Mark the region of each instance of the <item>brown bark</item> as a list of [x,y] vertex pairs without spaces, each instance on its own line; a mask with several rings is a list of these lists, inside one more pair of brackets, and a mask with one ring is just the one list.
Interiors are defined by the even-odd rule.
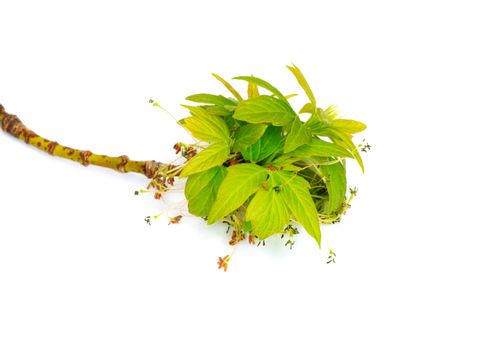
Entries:
[[116,157],[96,154],[86,150],[80,150],[65,146],[40,136],[25,126],[19,118],[15,115],[7,113],[0,103],[0,121],[2,130],[16,138],[25,142],[51,155],[72,160],[77,162],[85,166],[91,165],[95,165],[112,169],[122,173],[131,172],[142,174],[149,178],[153,178],[159,169],[167,165],[166,164],[154,161],[138,161],[130,160],[128,156],[124,155]]

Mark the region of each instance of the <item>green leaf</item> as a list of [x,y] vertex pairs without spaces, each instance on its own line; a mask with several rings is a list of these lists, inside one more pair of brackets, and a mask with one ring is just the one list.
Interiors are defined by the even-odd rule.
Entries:
[[279,168],[282,170],[290,171],[294,173],[297,173],[305,169],[305,167],[297,166],[293,164],[291,164],[299,160],[291,158],[285,159],[279,158],[277,159],[271,163],[274,167]]
[[328,191],[329,199],[325,206],[325,210],[329,215],[340,209],[346,198],[346,189],[347,185],[346,178],[346,173],[345,168],[342,163],[339,162],[334,164],[321,166],[319,168],[320,173],[323,177]]
[[267,90],[273,94],[274,95],[278,97],[283,101],[287,102],[283,94],[276,88],[265,80],[252,76],[237,76],[239,77],[234,77],[233,79],[246,81],[251,82]]
[[366,129],[366,125],[360,122],[352,120],[346,119],[336,119],[331,122],[331,127],[335,127],[343,132],[353,134],[358,133]]
[[238,101],[242,101],[243,99],[239,93],[235,90],[231,84],[230,84],[224,79],[218,75],[214,73],[212,73],[212,77],[213,76],[225,86],[232,94]]
[[281,184],[276,181],[272,175],[267,182],[268,188],[260,188],[255,195],[248,206],[245,219],[251,222],[252,234],[256,235],[261,241],[272,235],[282,231],[285,225],[289,223],[290,217],[290,212],[284,201],[283,195],[281,196],[279,187]]
[[291,152],[284,154],[283,157],[292,157],[301,159],[315,157],[327,157],[331,156],[352,158],[353,156],[350,152],[343,147],[333,143],[322,140],[318,137],[313,137],[309,144],[303,145]]
[[206,110],[201,107],[184,106],[190,110],[193,116],[179,120],[179,124],[181,125],[187,130],[196,138],[202,141],[211,142],[223,142],[228,144],[230,141],[230,134],[226,124],[222,118],[209,114]]
[[203,150],[188,161],[185,165],[180,175],[181,178],[210,169],[211,168],[223,164],[227,159],[230,153],[230,149],[228,144],[224,143],[214,143]]
[[209,114],[213,116],[217,116],[222,117],[226,120],[225,118],[227,117],[231,117],[233,115],[233,111],[231,111],[222,106],[216,105],[201,105],[200,107],[204,109]]
[[304,123],[302,123],[297,117],[292,123],[289,133],[288,133],[284,147],[284,152],[287,153],[292,151],[302,145],[310,143],[312,136],[311,132]]
[[252,231],[252,225],[250,221],[244,221],[244,232],[249,233]]
[[268,126],[264,124],[248,124],[241,127],[236,131],[235,135],[235,139],[233,147],[233,152],[241,152],[261,138]]
[[262,137],[252,145],[242,152],[244,159],[253,162],[257,162],[262,160],[276,153],[278,149],[282,148],[283,142],[283,138],[281,132],[281,128],[270,125],[266,130]]
[[316,107],[316,101],[313,93],[306,79],[301,71],[297,66],[293,65],[294,66],[287,66],[287,67],[293,74],[296,78],[299,84],[303,89],[308,97],[313,107],[313,111]]
[[334,128],[328,128],[322,136],[329,136],[332,141],[341,146],[344,146],[353,156],[357,161],[363,173],[364,173],[364,167],[362,159],[357,147],[353,143],[351,135],[349,135],[338,129]]
[[296,117],[296,114],[289,105],[276,98],[265,95],[255,97],[249,100],[241,101],[238,106],[233,116],[236,119],[245,121],[256,124],[259,123],[270,123],[277,126],[282,126],[290,124]]
[[267,177],[267,169],[257,165],[245,163],[228,167],[227,174],[220,187],[214,203],[210,211],[208,218],[208,224],[212,224],[217,221],[222,219],[227,215],[242,206],[249,197],[260,187]]
[[203,93],[201,94],[197,94],[186,97],[186,100],[199,103],[218,105],[218,106],[233,105],[234,107],[238,103],[234,101],[221,95],[216,95]]
[[299,114],[309,113],[310,114],[314,113],[314,106],[310,103],[306,103],[301,109],[299,112]]
[[320,247],[321,241],[321,233],[317,211],[309,190],[310,185],[304,178],[287,171],[278,171],[273,173],[270,175],[275,177],[277,182],[281,184],[279,187],[280,191],[279,194],[283,199],[292,214],[295,218],[316,241]]
[[311,117],[307,120],[306,124],[307,126],[313,133],[318,134],[328,128],[329,124],[328,125],[328,120],[325,113],[321,108],[317,108],[315,112],[312,113]]
[[205,171],[191,175],[188,177],[185,188],[185,196],[188,201],[188,209],[191,214],[202,217],[208,215],[216,196],[221,183],[226,174],[226,168],[220,166],[216,166]]

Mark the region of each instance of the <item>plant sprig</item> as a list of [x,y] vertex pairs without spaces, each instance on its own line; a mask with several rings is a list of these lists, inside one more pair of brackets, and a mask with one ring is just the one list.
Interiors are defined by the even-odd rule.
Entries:
[[[288,67],[305,93],[309,101],[297,113],[287,99],[293,95],[285,95],[267,81],[253,76],[240,76],[233,79],[247,81],[247,99],[219,75],[213,74],[228,90],[232,96],[203,93],[188,96],[187,100],[196,105],[182,105],[189,111],[189,116],[178,121],[199,143],[189,146],[178,144],[174,148],[188,159],[182,166],[161,169],[159,178],[166,180],[175,174],[187,178],[185,193],[190,214],[204,218],[210,224],[221,221],[229,224],[232,231],[231,244],[235,244],[247,236],[262,242],[272,235],[291,232],[294,223],[299,223],[321,246],[321,233],[320,224],[337,223],[349,207],[356,191],[351,190],[351,195],[347,199],[346,158],[354,158],[364,172],[363,163],[359,152],[370,150],[370,145],[356,146],[352,141],[353,135],[366,129],[365,124],[354,120],[340,118],[338,109],[332,105],[324,109],[318,106],[313,92],[300,69],[294,65]],[[292,232],[286,245],[292,247],[294,242]],[[300,116],[306,114],[310,115],[305,122]],[[222,260],[225,267],[229,259]]]

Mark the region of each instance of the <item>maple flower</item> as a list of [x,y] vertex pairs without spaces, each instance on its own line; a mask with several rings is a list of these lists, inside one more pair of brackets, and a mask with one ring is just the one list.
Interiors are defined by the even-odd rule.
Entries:
[[226,272],[228,267],[228,264],[231,258],[231,255],[227,255],[223,257],[224,258],[220,257],[218,259],[218,267],[219,269],[223,268],[224,270],[224,272]]

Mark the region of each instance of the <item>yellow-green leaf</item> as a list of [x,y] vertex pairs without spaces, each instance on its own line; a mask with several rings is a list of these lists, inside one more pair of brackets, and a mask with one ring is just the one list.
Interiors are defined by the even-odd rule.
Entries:
[[347,133],[353,134],[361,132],[366,129],[366,125],[360,122],[354,120],[344,119],[334,119],[331,123],[331,127],[335,127],[344,132]]
[[230,134],[227,126],[224,120],[220,117],[209,114],[203,107],[184,106],[190,110],[193,116],[179,120],[179,124],[181,125],[187,130],[196,138],[202,141],[211,142],[223,142],[228,144],[230,141]]
[[256,97],[260,95],[257,84],[254,83],[249,81],[248,84],[248,98],[250,99]]
[[339,116],[340,112],[338,106],[334,105],[330,105],[327,109],[324,110],[324,114],[329,121],[333,120]]
[[222,219],[227,215],[242,206],[247,199],[260,187],[267,177],[267,169],[255,164],[246,163],[244,164],[238,164],[227,168],[227,173],[220,187],[214,203],[208,217],[208,223],[211,224]]
[[323,177],[325,182],[328,193],[328,200],[325,206],[325,210],[327,214],[331,214],[340,209],[345,200],[346,196],[346,189],[347,185],[346,180],[346,173],[345,168],[341,162],[340,162],[329,165],[320,166],[318,169]]
[[281,196],[279,187],[280,183],[277,183],[271,175],[267,182],[267,188],[261,187],[257,192],[247,208],[246,216],[246,220],[251,222],[252,234],[256,235],[261,241],[272,235],[281,232],[286,224],[289,224],[290,216],[289,210],[284,201],[283,195]]
[[239,77],[234,77],[233,79],[246,81],[251,82],[267,90],[277,97],[283,101],[287,102],[284,96],[279,90],[269,83],[263,79],[252,76],[237,76]]
[[351,135],[347,134],[340,130],[335,128],[329,127],[322,136],[328,136],[331,140],[337,144],[346,148],[353,156],[357,161],[363,173],[364,173],[364,167],[362,159],[357,147],[353,143]]
[[212,73],[212,77],[213,76],[223,84],[232,94],[237,100],[242,101],[243,99],[239,93],[235,90],[235,88],[224,79],[218,75],[214,73]]
[[253,162],[257,162],[262,160],[278,152],[283,146],[283,138],[281,132],[281,127],[276,127],[271,125],[267,127],[267,128],[261,138],[242,152],[244,159]]
[[316,100],[312,91],[306,79],[301,71],[297,66],[293,65],[294,66],[287,66],[287,67],[293,74],[296,78],[299,84],[303,89],[308,97],[314,109],[315,107],[316,109]]
[[204,171],[216,166],[221,165],[226,161],[229,155],[230,151],[229,145],[225,143],[214,143],[203,150],[188,161],[185,165],[180,175],[181,178]]
[[270,123],[277,126],[282,126],[290,124],[295,119],[297,115],[288,104],[271,96],[264,95],[256,97],[249,100],[241,101],[234,113],[233,118],[255,124],[262,123]]
[[305,124],[300,121],[299,118],[295,118],[292,123],[290,130],[287,135],[284,147],[284,152],[287,153],[292,151],[302,145],[307,144],[311,142],[312,134]]
[[217,95],[202,93],[200,94],[196,94],[186,97],[186,100],[198,103],[211,104],[219,106],[226,106],[224,105],[234,106],[238,103],[234,101],[221,95]]
[[321,139],[317,137],[313,137],[308,144],[303,145],[291,152],[284,154],[284,157],[292,157],[301,159],[315,157],[327,157],[331,156],[338,157],[344,157],[353,158],[353,155],[347,150],[343,147],[334,143],[328,142]]
[[301,114],[307,113],[311,114],[314,113],[314,105],[313,107],[312,103],[306,103],[301,109],[299,112]]
[[233,152],[241,152],[261,138],[267,128],[267,124],[248,124],[243,126],[238,129],[235,134],[235,139],[233,147]]
[[320,108],[317,108],[315,112],[312,113],[311,117],[307,120],[306,124],[309,129],[315,134],[318,134],[323,131],[328,127],[328,119],[326,115],[324,110]]
[[197,173],[189,176],[186,183],[185,190],[185,196],[188,202],[188,209],[191,214],[202,217],[208,215],[216,196],[221,183],[226,173],[226,168],[221,166],[216,166],[203,172]]
[[292,214],[295,218],[316,241],[320,247],[321,239],[321,233],[317,210],[313,200],[309,191],[310,184],[302,177],[287,171],[279,171],[271,173],[271,176],[274,176],[277,182],[281,184],[279,187],[279,194],[283,199]]

